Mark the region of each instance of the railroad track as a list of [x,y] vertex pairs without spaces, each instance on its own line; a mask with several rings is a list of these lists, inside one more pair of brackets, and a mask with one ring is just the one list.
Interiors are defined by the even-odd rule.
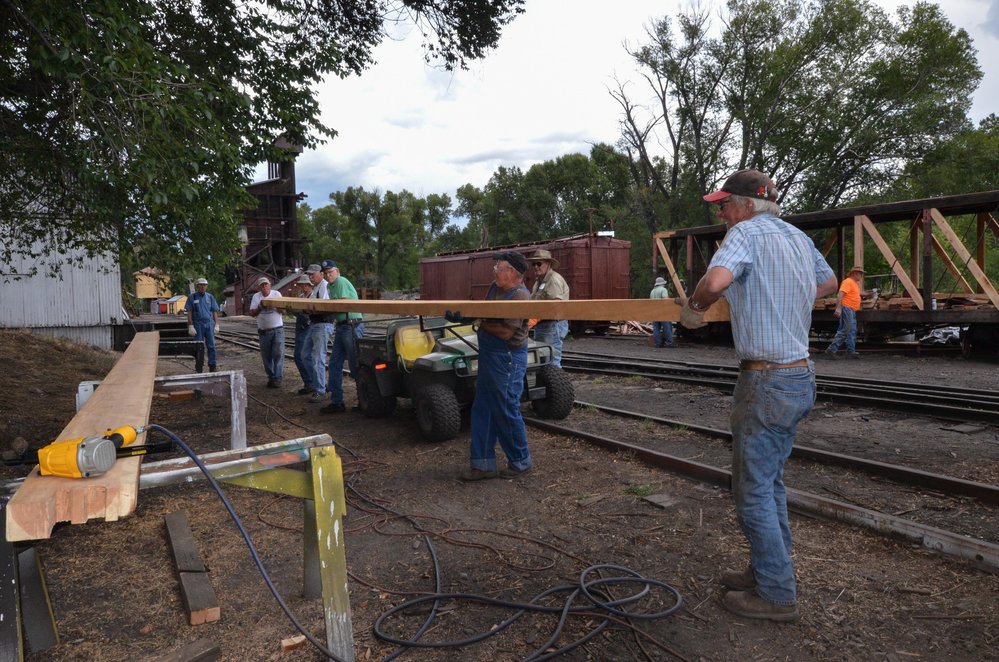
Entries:
[[[962,532],[972,530],[974,520],[994,521],[999,513],[999,487],[911,468],[825,451],[797,442],[786,470],[789,508],[800,513],[843,521],[907,539],[944,554],[960,558],[992,572],[999,572],[999,541],[982,540]],[[664,470],[729,489],[730,435],[729,431],[578,401],[578,411],[567,425],[525,417],[530,426],[590,442],[612,450],[627,452]],[[594,415],[642,420],[642,433],[630,434],[626,442],[593,432],[609,426],[590,420]],[[255,332],[227,330],[220,339],[254,350],[258,349]],[[704,371],[712,378],[733,371],[726,367],[684,363],[687,370]],[[671,429],[668,440],[656,439],[648,425]],[[905,385],[913,393],[926,385]],[[837,495],[838,499],[823,496],[821,492]],[[293,338],[285,343],[293,347]],[[683,363],[656,361],[648,363]],[[840,380],[867,382],[874,380]],[[824,469],[815,470],[817,463]]]
[[[869,528],[879,533],[906,539],[932,550],[967,561],[989,572],[999,572],[999,544],[962,533],[974,520],[995,521],[998,510],[995,505],[968,498],[952,504],[953,497],[935,492],[915,493],[903,486],[881,481],[874,487],[878,494],[877,504],[861,504],[847,492],[870,478],[851,476],[849,471],[824,472],[819,476],[803,465],[800,455],[788,462],[785,482],[789,509],[802,514],[840,521]],[[525,417],[525,421],[533,427],[557,434],[576,438],[613,451],[622,452],[663,470],[726,489],[731,488],[731,476],[722,458],[731,454],[717,438],[723,434],[709,434],[705,429],[692,432],[684,442],[678,444],[675,440],[652,442],[652,434],[631,435],[627,441],[596,433],[605,427],[591,419],[579,420],[574,413],[569,425]],[[600,414],[613,413],[639,417],[660,424],[654,418],[630,412],[608,412],[602,407]],[[715,447],[706,452],[709,436],[715,437]],[[913,471],[902,467],[892,468],[911,475]],[[823,490],[841,498],[835,499],[822,495]],[[666,425],[684,425],[671,421],[661,421]],[[586,403],[580,403],[585,408],[595,407]],[[923,510],[937,517],[926,517]],[[938,477],[949,483],[949,477]],[[946,527],[935,524],[934,518]],[[802,480],[811,474],[811,480]]]
[[[820,375],[816,379],[818,399],[832,403],[880,408],[960,421],[974,420],[999,425],[999,395],[994,391],[949,387],[944,393],[935,385]],[[736,366],[704,364],[666,359],[642,359],[600,356],[574,351],[563,351],[562,368],[567,371],[604,374],[620,376],[638,376],[717,388],[729,393],[733,392],[739,370]]]

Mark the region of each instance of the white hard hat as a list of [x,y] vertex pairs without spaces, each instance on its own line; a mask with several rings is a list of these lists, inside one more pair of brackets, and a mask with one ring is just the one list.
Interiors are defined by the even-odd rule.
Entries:
[[199,278],[195,281],[195,285],[208,285],[208,283],[207,279],[203,278]]

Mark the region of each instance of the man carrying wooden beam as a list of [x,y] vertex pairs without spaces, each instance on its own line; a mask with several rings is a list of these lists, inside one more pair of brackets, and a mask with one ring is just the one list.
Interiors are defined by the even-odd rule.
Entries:
[[797,620],[796,590],[783,470],[795,438],[797,424],[811,411],[816,391],[814,365],[809,359],[808,339],[813,301],[836,290],[836,276],[805,233],[778,218],[777,189],[768,176],[756,170],[742,170],[728,177],[721,190],[703,197],[705,201],[718,205],[717,215],[729,227],[725,239],[681,312],[681,325],[693,329],[705,326],[704,313],[724,292],[730,305],[734,344],[741,363],[730,420],[733,441],[732,486],[738,522],[750,545],[750,565],[743,570],[725,572],[720,579],[729,590],[723,598],[723,605],[733,613],[750,618],[783,621]]

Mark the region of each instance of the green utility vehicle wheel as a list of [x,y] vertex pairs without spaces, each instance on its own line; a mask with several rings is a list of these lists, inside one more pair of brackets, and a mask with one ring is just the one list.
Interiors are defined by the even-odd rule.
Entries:
[[455,394],[448,386],[441,384],[427,384],[414,396],[414,407],[420,431],[427,440],[433,442],[441,442],[454,438],[459,432],[461,421],[461,409]]
[[538,385],[546,387],[546,394],[545,398],[532,401],[532,409],[542,418],[556,420],[565,419],[571,412],[574,400],[574,389],[571,381],[565,372],[551,364],[547,364],[542,367],[538,374]]

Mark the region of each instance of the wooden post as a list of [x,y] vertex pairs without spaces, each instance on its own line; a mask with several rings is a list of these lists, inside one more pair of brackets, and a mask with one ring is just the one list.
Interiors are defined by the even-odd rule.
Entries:
[[316,538],[320,563],[327,637],[327,648],[338,656],[350,662],[355,659],[349,598],[342,517],[346,512],[344,486],[341,461],[333,447],[311,448],[312,479],[316,517]]
[[930,210],[922,210],[922,217],[923,241],[923,254],[922,265],[923,269],[922,278],[923,291],[922,296],[923,305],[922,310],[927,311],[932,311],[933,285],[933,279],[932,256],[933,252],[932,243],[933,224]]
[[303,514],[304,518],[303,535],[303,597],[312,599],[322,597],[322,587],[318,546],[316,542],[318,538],[315,502],[311,499],[303,499]]

